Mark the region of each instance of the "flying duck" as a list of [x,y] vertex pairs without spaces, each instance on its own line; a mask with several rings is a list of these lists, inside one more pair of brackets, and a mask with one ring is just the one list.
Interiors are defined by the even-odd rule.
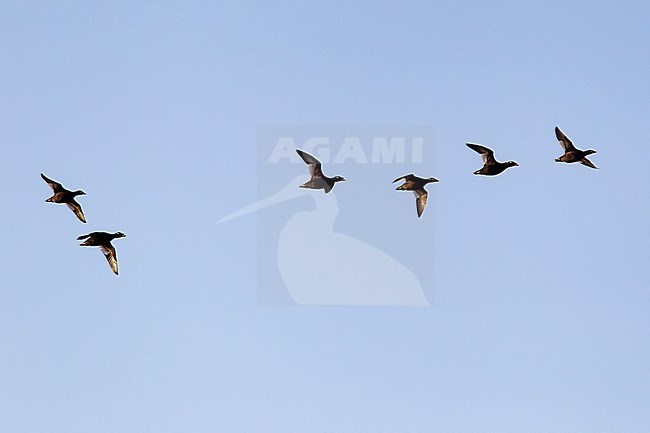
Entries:
[[556,126],[555,131],[556,136],[559,143],[565,151],[565,154],[555,159],[556,162],[561,162],[570,163],[579,162],[584,165],[594,169],[598,169],[586,156],[597,152],[594,150],[580,150],[576,148],[568,137]]
[[502,163],[497,161],[494,157],[494,152],[490,149],[481,145],[470,143],[466,143],[467,146],[481,155],[484,165],[481,169],[475,171],[474,175],[483,175],[492,176],[500,174],[509,167],[518,166],[519,164],[513,161],[509,161]]
[[42,172],[41,176],[46,183],[52,188],[54,194],[45,201],[60,204],[66,204],[68,208],[72,210],[81,222],[87,223],[80,204],[75,200],[75,196],[87,194],[82,190],[72,191],[66,189],[59,183],[46,177]]
[[396,179],[392,183],[404,180],[405,183],[397,187],[396,190],[402,190],[413,191],[416,198],[416,205],[418,217],[421,217],[427,202],[428,194],[424,187],[429,183],[439,182],[439,180],[432,177],[430,178],[421,178],[413,174],[409,174]]
[[100,232],[93,232],[79,237],[76,240],[86,240],[79,245],[82,246],[98,246],[101,250],[106,258],[113,272],[118,276],[118,263],[115,249],[111,243],[113,239],[125,237],[126,235],[121,232],[112,233]]
[[345,181],[343,177],[339,176],[335,176],[331,178],[324,175],[322,171],[321,164],[315,157],[297,148],[296,151],[308,166],[310,171],[311,179],[307,182],[301,185],[300,188],[317,189],[324,189],[326,194],[330,192],[336,182]]

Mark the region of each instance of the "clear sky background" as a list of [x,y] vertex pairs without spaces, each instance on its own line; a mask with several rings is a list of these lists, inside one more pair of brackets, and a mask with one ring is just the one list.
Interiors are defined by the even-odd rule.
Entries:
[[[256,2],[4,2],[0,12],[0,177],[3,187],[0,310],[0,431],[9,433],[340,432],[543,432],[638,433],[650,431],[650,291],[647,145],[650,110],[650,6],[643,2],[414,2],[341,2]],[[435,225],[435,297],[430,308],[364,307],[265,307],[257,305],[255,214],[218,226],[214,221],[256,200],[256,128],[268,125],[419,125],[435,128],[435,167],[430,174],[441,179],[422,219],[408,222]],[[114,277],[99,250],[78,247],[75,237],[93,230],[124,231],[128,237],[115,241],[122,275]],[[80,198],[89,224],[80,224],[68,209],[44,203],[50,192],[39,172],[89,194]],[[522,165],[492,179],[473,176],[481,160],[463,144],[470,140],[495,148],[498,159],[514,159]],[[552,130],[558,124],[578,147],[599,151],[590,158],[601,170],[553,162],[562,152]],[[390,200],[414,213],[414,206],[389,186],[376,192],[376,200]]]

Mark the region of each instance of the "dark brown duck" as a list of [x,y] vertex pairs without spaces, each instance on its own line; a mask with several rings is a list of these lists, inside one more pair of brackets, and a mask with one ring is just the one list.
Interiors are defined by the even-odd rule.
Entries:
[[42,172],[41,176],[46,183],[50,186],[54,194],[45,201],[60,204],[64,204],[73,211],[80,221],[87,223],[80,204],[75,200],[75,196],[87,194],[82,190],[72,191],[66,189],[59,183],[46,177]]
[[556,126],[555,131],[556,136],[559,143],[565,151],[563,155],[555,159],[556,162],[574,163],[579,162],[583,165],[594,169],[598,169],[586,156],[597,152],[594,150],[580,150],[576,148],[568,137]]
[[496,160],[494,156],[494,152],[490,149],[481,145],[470,143],[466,143],[467,146],[481,155],[484,165],[481,169],[475,171],[474,175],[483,175],[492,176],[500,174],[509,167],[520,166],[516,161],[508,161],[503,163]]
[[311,179],[300,186],[300,188],[317,189],[324,189],[326,194],[330,192],[336,182],[345,181],[345,179],[340,176],[328,177],[323,174],[321,164],[315,157],[297,148],[296,151],[308,166],[310,171]]
[[418,217],[421,217],[427,202],[428,194],[424,187],[429,183],[439,182],[439,180],[433,177],[427,178],[423,178],[416,176],[413,174],[409,174],[393,180],[393,183],[403,180],[405,183],[397,187],[396,190],[401,190],[412,191],[416,198],[416,208]]
[[93,232],[88,234],[79,236],[77,240],[86,240],[79,245],[82,246],[96,246],[100,248],[113,272],[118,276],[118,264],[116,251],[111,242],[113,239],[126,237],[126,235],[121,232],[112,233],[102,232]]

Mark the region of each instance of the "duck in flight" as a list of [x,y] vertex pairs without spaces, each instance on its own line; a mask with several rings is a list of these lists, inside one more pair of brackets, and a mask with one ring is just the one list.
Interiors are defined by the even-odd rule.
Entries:
[[324,175],[322,171],[321,164],[315,157],[297,148],[296,151],[308,166],[310,171],[311,179],[300,186],[300,188],[317,189],[324,189],[326,194],[330,192],[336,182],[345,181],[343,177],[339,176],[335,176],[331,178]]
[[126,235],[121,232],[112,233],[100,232],[92,232],[78,237],[77,240],[86,240],[79,245],[82,246],[98,246],[101,250],[109,264],[113,272],[118,276],[118,263],[115,249],[111,243],[113,239],[125,237]]
[[45,201],[60,204],[66,204],[68,208],[72,210],[77,217],[82,223],[87,223],[80,204],[75,200],[75,196],[87,194],[82,190],[72,191],[66,189],[59,183],[47,177],[42,173],[41,174],[42,179],[50,186],[54,194]]
[[494,157],[494,152],[490,149],[481,145],[470,143],[466,143],[467,146],[481,155],[484,165],[481,169],[475,171],[474,175],[483,175],[492,176],[500,174],[509,167],[518,166],[520,165],[514,161],[498,162]]
[[574,163],[579,162],[584,165],[594,169],[598,169],[586,156],[597,152],[594,150],[580,150],[576,148],[568,137],[556,126],[555,131],[556,136],[559,143],[565,151],[563,155],[555,159],[556,162]]
[[423,178],[416,176],[413,174],[409,174],[393,180],[393,183],[403,180],[405,183],[397,187],[396,190],[402,190],[413,191],[416,198],[417,217],[421,217],[427,202],[428,194],[424,187],[429,183],[439,182],[439,180],[432,177],[430,178]]

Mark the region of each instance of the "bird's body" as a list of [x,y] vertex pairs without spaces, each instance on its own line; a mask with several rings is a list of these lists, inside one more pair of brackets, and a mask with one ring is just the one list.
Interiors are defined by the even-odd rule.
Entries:
[[307,165],[309,168],[311,179],[300,186],[301,188],[316,189],[324,189],[326,194],[330,192],[336,182],[345,181],[345,179],[340,176],[328,177],[323,174],[321,164],[315,157],[297,148],[296,151]]
[[481,155],[484,165],[481,169],[475,171],[474,174],[479,175],[493,176],[501,173],[510,167],[518,166],[519,164],[514,161],[500,162],[497,161],[494,156],[494,152],[490,149],[481,145],[470,143],[466,143],[467,146]]
[[75,213],[78,219],[84,223],[87,223],[80,204],[75,199],[76,196],[86,194],[82,190],[72,191],[65,189],[60,183],[48,178],[42,173],[41,174],[42,179],[51,187],[54,194],[45,201],[60,204],[64,204]]
[[126,235],[121,232],[112,233],[100,232],[93,232],[88,234],[79,236],[77,240],[86,240],[79,245],[82,246],[95,246],[99,247],[107,260],[113,272],[118,276],[118,263],[115,249],[111,243],[113,239],[125,237]]
[[556,136],[559,143],[565,151],[563,155],[555,159],[556,162],[574,163],[579,162],[583,165],[594,169],[598,169],[586,156],[597,152],[594,150],[586,150],[584,151],[576,148],[568,137],[556,126],[555,131]]
[[427,202],[428,193],[425,189],[425,187],[428,183],[439,182],[439,180],[432,177],[430,178],[423,178],[416,176],[413,174],[409,174],[393,180],[393,183],[403,180],[405,183],[397,187],[396,190],[401,190],[412,191],[416,198],[416,208],[418,217],[421,217]]

